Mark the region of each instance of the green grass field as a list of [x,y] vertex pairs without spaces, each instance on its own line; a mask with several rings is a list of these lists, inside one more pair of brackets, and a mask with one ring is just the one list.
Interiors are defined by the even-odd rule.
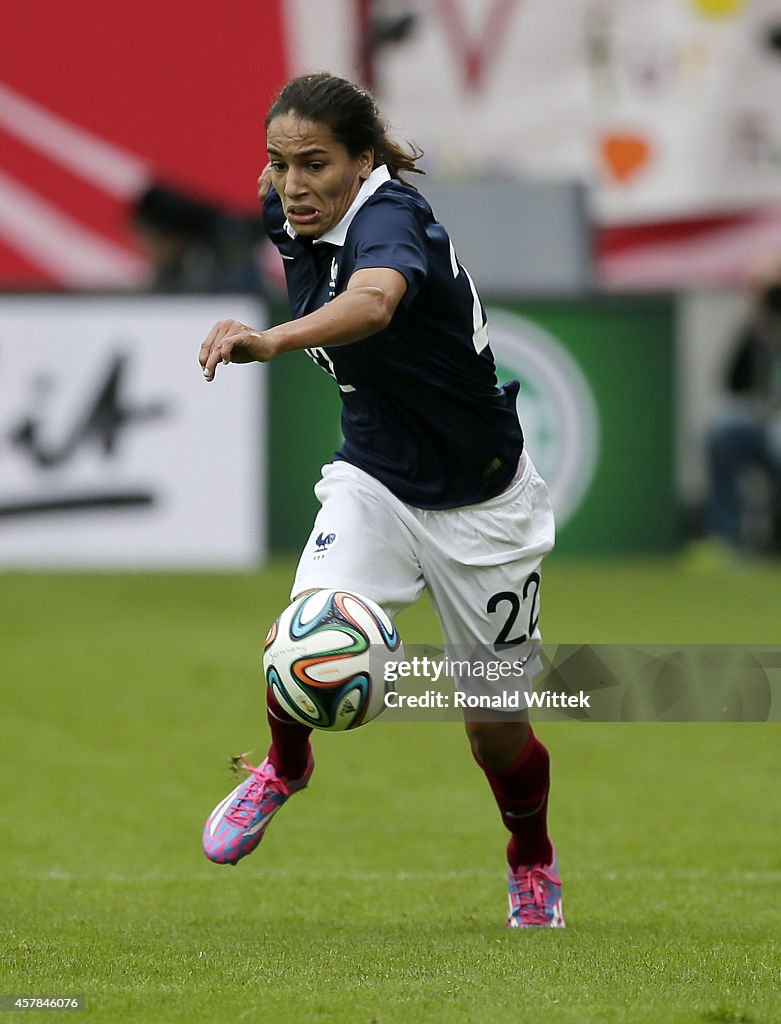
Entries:
[[[199,849],[203,818],[233,783],[226,760],[235,751],[265,752],[265,728],[258,663],[264,629],[285,603],[292,565],[279,563],[256,575],[0,575],[3,717],[0,787],[0,995],[84,995],[87,1018],[102,1022],[262,1022],[266,1024],[491,1024],[502,1021],[545,1021],[554,1024],[770,1024],[781,1021],[781,844],[779,840],[779,725],[545,724],[538,729],[552,752],[555,774],[551,813],[565,886],[566,931],[508,932],[504,927],[504,831],[484,780],[470,759],[460,725],[376,723],[353,734],[317,737],[318,770],[312,784],[277,820],[260,850],[236,869],[209,865]],[[550,642],[781,643],[781,567],[759,567],[724,576],[686,576],[671,562],[574,564],[553,559],[545,576],[542,626]],[[406,640],[422,644],[440,639],[431,612],[424,604],[399,621]],[[49,1020],[50,1013],[26,1012],[22,1019]]]

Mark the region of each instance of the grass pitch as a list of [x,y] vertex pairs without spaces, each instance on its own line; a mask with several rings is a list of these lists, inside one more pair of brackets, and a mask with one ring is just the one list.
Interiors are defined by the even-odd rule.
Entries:
[[[203,818],[232,785],[227,755],[242,749],[262,758],[266,741],[257,661],[266,626],[286,602],[291,565],[277,563],[258,575],[0,575],[4,769],[0,776],[0,995],[84,995],[84,1018],[104,1022],[263,1022],[267,1024],[488,1024],[542,1019],[553,1024],[773,1024],[780,1021],[779,725],[544,724],[538,729],[552,752],[555,776],[551,818],[565,884],[566,931],[509,932],[504,929],[504,832],[484,780],[471,761],[460,725],[375,723],[353,734],[317,737],[318,770],[311,786],[278,818],[260,850],[236,868],[210,866],[199,849]],[[688,576],[671,563],[570,564],[552,559],[545,575],[542,623],[550,642],[781,643],[781,569],[760,567],[722,576]],[[430,610],[422,604],[399,621],[406,640],[423,644],[440,639]],[[49,1014],[27,1011],[24,1020],[49,1020]]]

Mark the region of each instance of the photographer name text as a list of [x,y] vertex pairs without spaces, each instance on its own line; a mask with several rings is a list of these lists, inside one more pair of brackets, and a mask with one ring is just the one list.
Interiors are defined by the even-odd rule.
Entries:
[[576,694],[551,691],[528,692],[524,690],[518,691],[505,691],[494,694],[472,694],[456,689],[452,695],[431,689],[419,694],[403,694],[391,690],[384,695],[385,708],[433,709],[474,709],[479,708],[516,710],[538,708],[590,708],[590,695],[581,690]]

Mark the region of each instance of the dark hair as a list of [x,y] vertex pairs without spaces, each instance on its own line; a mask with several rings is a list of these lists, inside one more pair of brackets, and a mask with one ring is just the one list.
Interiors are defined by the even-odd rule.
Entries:
[[318,72],[294,78],[285,85],[269,109],[265,123],[267,129],[274,118],[293,112],[302,118],[327,125],[336,140],[343,144],[351,156],[355,157],[369,149],[374,149],[374,167],[386,163],[390,175],[408,184],[403,177],[403,173],[426,173],[415,165],[423,153],[416,145],[406,150],[390,137],[388,124],[383,118],[373,97],[368,91],[346,80],[325,72]]

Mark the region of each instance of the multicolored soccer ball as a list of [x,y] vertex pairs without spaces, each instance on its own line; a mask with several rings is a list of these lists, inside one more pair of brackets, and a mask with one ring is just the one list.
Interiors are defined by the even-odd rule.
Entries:
[[299,598],[286,608],[271,627],[265,642],[263,662],[267,684],[281,706],[293,717],[304,724],[330,731],[353,729],[374,719],[385,707],[384,699],[389,687],[384,681],[384,663],[402,661],[404,654],[399,634],[389,617],[377,603],[361,595],[337,589],[317,591]]

